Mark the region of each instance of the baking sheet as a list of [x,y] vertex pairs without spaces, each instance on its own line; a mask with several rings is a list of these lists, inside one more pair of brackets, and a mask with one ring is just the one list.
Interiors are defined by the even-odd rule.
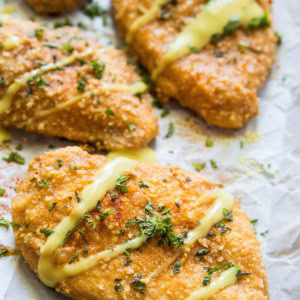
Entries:
[[[193,163],[207,163],[201,174],[211,181],[222,184],[239,199],[244,210],[251,219],[257,219],[257,236],[262,242],[262,250],[269,277],[271,300],[300,300],[300,294],[300,0],[274,0],[273,9],[276,30],[283,36],[283,42],[278,52],[278,60],[266,85],[260,94],[260,115],[240,131],[223,131],[209,128],[191,112],[183,109],[174,103],[169,106],[170,114],[165,118],[160,118],[160,134],[150,146],[155,149],[160,163],[177,165],[193,171]],[[23,146],[21,153],[28,163],[32,158],[49,150],[49,145],[61,147],[74,143],[58,139],[51,139],[11,129],[14,137],[9,149],[0,149],[0,187],[7,189],[4,197],[0,197],[0,215],[10,220],[10,200],[15,194],[14,188],[26,172],[26,167],[6,162],[2,160],[20,142]],[[1,278],[0,283],[0,299],[42,299],[46,300],[66,299],[40,283],[26,265],[21,257],[9,257],[0,259]],[[81,20],[88,26],[90,34],[104,43],[116,45],[118,41],[116,37],[112,20],[108,17],[108,26],[103,26],[101,17],[91,20],[79,11],[57,18],[39,18],[21,0],[7,1],[0,0],[1,7],[8,5],[16,5],[18,9],[12,16],[28,19],[33,16],[38,22],[47,23],[51,27],[53,22],[70,17],[75,24]],[[0,230],[0,244],[14,246],[12,230]],[[170,121],[175,124],[175,134],[170,138],[165,138]],[[110,9],[110,0],[99,0],[103,8]],[[208,137],[213,141],[214,147],[206,147],[205,142]],[[218,166],[218,170],[211,167],[210,160],[214,160]]]

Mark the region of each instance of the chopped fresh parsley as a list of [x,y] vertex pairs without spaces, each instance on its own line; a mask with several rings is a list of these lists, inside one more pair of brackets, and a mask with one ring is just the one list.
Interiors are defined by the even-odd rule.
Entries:
[[127,193],[128,191],[127,184],[126,180],[127,181],[129,177],[127,176],[121,175],[123,176],[119,176],[116,182],[116,188],[123,194]]
[[77,86],[77,90],[82,91],[84,91],[86,87],[86,85],[88,78],[85,76],[84,75],[78,83]]
[[92,3],[87,4],[83,9],[84,14],[85,14],[92,19],[99,16],[100,17],[102,17],[102,21],[104,26],[108,25],[107,24],[107,16],[108,12],[101,7],[98,3],[90,2]]
[[111,215],[116,212],[114,209],[111,209],[103,212],[101,212],[100,217],[100,221],[104,221],[106,217],[109,217],[107,216]]
[[173,122],[170,122],[168,127],[168,131],[165,137],[166,138],[168,138],[172,137],[175,131],[175,126]]
[[40,39],[41,38],[43,37],[44,30],[42,29],[35,29],[34,32],[34,36]]
[[223,34],[227,36],[230,35],[239,27],[240,23],[240,18],[237,16],[233,16],[229,21],[224,28],[223,33]]
[[133,124],[129,124],[128,127],[131,132],[134,132],[136,130],[137,126]]
[[78,192],[79,191],[75,191],[75,196],[77,200],[78,204],[81,200],[81,199]]
[[120,284],[116,284],[114,287],[115,291],[121,293],[122,291],[122,285]]
[[256,226],[256,225],[258,221],[258,219],[253,219],[251,220],[250,221],[250,222],[252,225],[255,232],[256,233],[257,233]]
[[203,170],[205,168],[206,164],[204,163],[192,163],[192,165],[197,172],[199,172]]
[[0,248],[0,257],[7,256],[9,253],[8,249],[4,248]]
[[148,200],[146,205],[145,206],[145,213],[151,216],[152,216],[153,212],[153,205],[151,201],[152,200]]
[[100,79],[104,76],[103,75],[105,68],[105,63],[103,61],[95,60],[97,59],[93,60],[92,59],[91,65],[92,63],[93,72],[94,74],[97,79]]
[[222,269],[226,268],[230,268],[235,266],[235,265],[229,262],[227,262],[225,263],[220,265],[213,268],[207,267],[205,267],[205,269],[208,273],[208,275],[204,277],[203,281],[203,285],[206,286],[210,284],[210,279],[211,281],[212,274]]
[[1,188],[0,189],[0,197],[3,197],[5,193],[5,189]]
[[205,142],[206,147],[213,147],[214,145],[214,143],[211,139],[207,138]]
[[281,45],[282,43],[282,38],[281,34],[280,34],[277,32],[275,32],[275,36],[277,41],[277,45]]
[[38,187],[47,187],[48,185],[48,180],[45,179],[45,180],[38,181],[37,184]]
[[59,168],[61,168],[63,165],[63,161],[59,159],[56,160],[56,161]]
[[73,264],[72,263],[79,258],[80,254],[78,253],[73,256],[71,258],[69,262],[69,264]]
[[54,28],[58,28],[66,26],[73,26],[73,24],[70,19],[66,18],[62,21],[58,21],[54,23]]
[[69,44],[64,44],[62,47],[62,49],[70,54],[74,51],[75,48],[71,45]]
[[5,85],[5,81],[3,76],[0,76],[0,86],[1,86]]
[[115,115],[114,111],[111,110],[111,108],[107,107],[106,112],[107,115],[110,116],[114,116]]
[[180,272],[181,262],[179,261],[177,261],[174,266],[173,270],[173,274],[178,274]]
[[231,221],[233,221],[232,211],[227,210],[229,209],[223,208],[223,214],[224,220]]
[[41,233],[45,235],[46,236],[48,236],[52,234],[53,232],[54,234],[54,231],[49,229],[41,229],[40,232]]
[[87,27],[84,23],[80,21],[80,22],[77,23],[77,26],[83,30],[87,30],[88,28]]
[[8,228],[10,223],[2,217],[0,217],[0,227]]
[[250,29],[265,28],[269,27],[270,25],[270,23],[267,12],[262,17],[254,18],[249,22],[248,26]]
[[251,273],[249,272],[241,272],[239,269],[236,275],[236,277],[244,276],[247,275],[251,275]]
[[45,46],[52,49],[57,48],[58,48],[57,44],[53,43],[55,42],[50,41],[46,41],[42,44]]
[[84,215],[84,219],[86,219],[88,224],[95,229],[96,228],[96,224],[91,215],[87,213]]
[[129,219],[126,224],[126,227],[130,226],[134,226],[138,223],[136,221]]
[[57,203],[55,202],[54,201],[48,209],[49,213],[51,211],[56,207]]
[[89,252],[87,248],[85,247],[84,246],[83,250],[82,250],[84,255],[88,255]]
[[197,250],[197,253],[196,251],[195,256],[197,256],[197,257],[206,255],[210,253],[210,250],[206,249],[199,249],[201,250]]
[[214,169],[217,169],[218,167],[217,162],[216,164],[215,160],[210,160],[211,167]]
[[23,158],[19,153],[15,152],[11,152],[8,157],[2,159],[9,163],[11,162],[15,162],[15,163],[23,165],[25,162],[24,156]]
[[143,182],[145,181],[139,180],[138,183],[140,188],[149,188],[149,185],[145,183]]
[[134,288],[142,293],[144,293],[144,291],[146,286],[145,282],[141,281],[142,275],[138,273],[137,275],[136,273],[136,277],[135,279],[131,281],[131,283],[134,287]]

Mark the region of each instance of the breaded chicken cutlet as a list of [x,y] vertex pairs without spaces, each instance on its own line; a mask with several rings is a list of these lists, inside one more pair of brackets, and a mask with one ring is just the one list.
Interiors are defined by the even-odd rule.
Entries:
[[56,14],[66,12],[71,10],[74,9],[79,6],[80,2],[80,0],[26,0],[26,1],[37,13],[46,14]]
[[99,149],[111,150],[143,147],[157,135],[158,131],[157,117],[149,101],[149,96],[146,92],[146,86],[136,73],[133,66],[128,64],[126,57],[121,51],[111,48],[106,48],[91,38],[84,35],[79,29],[68,27],[50,30],[30,21],[8,20],[0,28],[0,42],[2,46],[0,50],[0,126],[22,128],[28,131],[40,133],[49,136],[61,137],[76,141],[92,143]]
[[77,147],[68,147],[50,152],[37,158],[30,163],[27,176],[18,187],[16,196],[12,201],[13,219],[16,225],[14,229],[16,243],[29,266],[38,276],[42,282],[70,298],[83,300],[132,299],[180,299],[268,300],[267,278],[259,247],[252,225],[237,203],[228,193],[203,179],[197,174],[170,166],[165,167],[154,163],[141,163],[120,157],[108,161],[104,156],[92,156]]
[[271,23],[270,8],[271,0],[218,0],[214,1],[196,0],[191,1],[181,0],[113,0],[114,14],[122,35],[127,41],[133,52],[152,75],[155,82],[157,95],[162,101],[166,102],[173,98],[183,106],[192,109],[210,125],[219,127],[236,129],[242,127],[252,118],[258,114],[258,91],[262,87],[274,61],[276,46],[276,38]]

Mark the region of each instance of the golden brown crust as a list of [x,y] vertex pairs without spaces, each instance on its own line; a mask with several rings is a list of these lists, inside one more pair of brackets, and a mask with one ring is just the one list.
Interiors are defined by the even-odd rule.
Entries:
[[[100,299],[174,299],[183,300],[195,290],[203,286],[202,281],[207,274],[203,267],[214,267],[225,262],[237,263],[243,272],[251,272],[250,276],[242,276],[235,285],[224,289],[211,299],[250,300],[266,300],[268,295],[266,274],[260,251],[259,243],[256,239],[252,226],[236,202],[233,212],[233,221],[224,224],[232,229],[221,235],[220,228],[215,227],[211,230],[216,233],[216,237],[202,238],[189,250],[176,259],[181,261],[181,268],[179,274],[173,275],[174,262],[149,281],[143,294],[135,290],[130,283],[138,272],[142,274],[144,280],[167,260],[173,257],[179,251],[171,247],[157,247],[158,239],[151,239],[141,247],[140,251],[132,250],[129,258],[132,262],[125,267],[127,256],[121,255],[108,262],[101,262],[96,266],[78,276],[69,278],[58,284],[56,290],[71,298],[85,300]],[[175,234],[193,229],[208,210],[211,205],[198,203],[197,198],[203,193],[216,188],[216,186],[204,180],[197,174],[185,171],[177,167],[164,167],[157,164],[139,164],[135,170],[128,173],[129,178],[127,181],[128,193],[122,194],[116,190],[117,196],[113,200],[108,192],[101,202],[101,212],[114,208],[117,212],[109,216],[103,222],[99,221],[100,209],[94,209],[90,214],[96,224],[95,229],[85,220],[77,227],[64,246],[57,249],[54,256],[56,263],[63,264],[68,263],[71,257],[77,253],[82,254],[83,247],[87,248],[90,254],[115,247],[140,233],[138,226],[126,227],[126,222],[137,217],[145,218],[144,207],[149,199],[155,208],[165,204],[171,211]],[[71,209],[77,204],[75,191],[79,192],[93,179],[93,173],[106,163],[106,158],[102,156],[92,156],[77,147],[70,147],[47,153],[30,163],[27,176],[18,187],[17,196],[12,200],[13,220],[19,224],[29,224],[15,229],[16,243],[32,270],[37,271],[40,247],[45,243],[46,237],[40,233],[40,229],[53,229],[60,220],[70,214]],[[202,257],[198,262],[195,258],[195,251],[208,247],[211,253]],[[122,293],[117,293],[114,288],[116,278],[120,278],[123,289]],[[138,180],[143,180],[150,188],[139,188]],[[48,187],[38,187],[37,182],[48,180]],[[54,202],[58,204],[52,211],[48,209]],[[57,163],[58,159],[64,162],[60,168]],[[77,171],[73,170],[69,165],[77,166]],[[212,279],[218,278],[219,271]],[[175,202],[181,203],[179,209]]]
[[[249,120],[258,114],[258,90],[262,87],[274,61],[276,46],[276,40],[273,29],[246,30],[240,29],[231,36],[226,37],[216,45],[208,45],[198,53],[193,53],[174,62],[167,66],[156,82],[156,90],[159,97],[162,101],[168,101],[172,98],[176,99],[181,105],[192,109],[209,124],[223,128],[239,128],[246,124]],[[153,71],[160,59],[167,50],[167,46],[171,43],[186,24],[201,11],[204,0],[198,0],[190,1],[178,0],[176,6],[170,7],[170,11],[173,17],[164,21],[154,21],[140,29],[135,35],[130,46],[133,52],[149,71]],[[152,0],[112,0],[116,19],[123,37],[125,37],[132,22],[151,6]],[[263,0],[259,2],[265,10],[270,10],[270,1]],[[240,41],[249,43],[249,47],[242,47]]]
[[78,7],[80,3],[80,0],[26,0],[26,1],[37,13],[46,14],[54,14],[66,12],[74,9]]
[[[78,29],[67,27],[54,30],[46,29],[35,23],[24,21],[11,21],[0,28],[0,43],[4,42],[8,37],[15,36],[19,38],[18,46],[9,51],[0,50],[0,74],[5,81],[0,88],[0,97],[3,97],[7,87],[26,72],[39,68],[44,64],[63,61],[68,56],[93,49],[93,53],[83,58],[87,62],[83,65],[78,61],[67,66],[60,70],[52,70],[40,76],[43,81],[40,87],[38,83],[26,84],[14,97],[11,106],[0,117],[0,124],[9,127],[21,128],[35,113],[53,107],[87,91],[109,84],[132,84],[141,79],[136,73],[133,66],[128,64],[126,57],[121,51],[111,48],[105,48],[100,44],[92,39],[87,37]],[[60,111],[42,118],[37,118],[30,124],[25,125],[25,130],[41,133],[45,135],[62,137],[72,140],[93,143],[99,149],[137,149],[143,147],[157,135],[158,131],[157,118],[148,100],[149,94],[144,94],[140,97],[134,96],[129,92],[102,92],[99,97],[83,97],[76,103]],[[94,74],[91,62],[94,58],[105,63],[105,70],[102,79],[97,79]],[[87,80],[85,90],[81,91],[77,89],[78,82],[85,76]],[[40,37],[33,36],[36,29],[43,29]],[[136,130],[130,130],[130,124],[136,125]],[[68,52],[70,45],[74,48],[73,53]]]

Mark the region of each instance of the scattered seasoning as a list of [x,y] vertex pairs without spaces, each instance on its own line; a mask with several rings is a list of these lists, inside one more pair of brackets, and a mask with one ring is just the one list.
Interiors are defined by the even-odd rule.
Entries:
[[69,168],[76,171],[78,169],[77,166],[73,165],[69,165]]
[[49,229],[41,229],[40,232],[41,233],[45,235],[46,236],[48,236],[52,234],[53,232],[54,234],[54,231]]
[[48,186],[48,182],[45,178],[45,180],[40,180],[42,181],[37,182],[37,186],[40,187],[47,187]]
[[46,41],[42,44],[45,46],[52,49],[58,48],[57,44],[53,43],[55,42],[50,41]]
[[174,266],[173,270],[173,274],[178,274],[180,272],[181,262],[179,261],[177,261]]
[[35,29],[34,32],[34,36],[38,38],[39,39],[43,37],[44,30],[42,29]]
[[51,204],[51,205],[48,209],[49,213],[51,211],[56,207],[57,203],[55,202]]
[[71,258],[69,262],[69,264],[72,264],[75,260],[79,258],[80,254],[78,253],[73,256]]
[[282,43],[282,38],[281,34],[280,34],[277,32],[275,32],[276,42],[277,40],[277,45],[281,45]]
[[84,219],[86,219],[88,223],[91,227],[95,229],[96,228],[96,224],[93,219],[91,215],[87,213],[84,215]]
[[107,107],[106,112],[107,115],[110,116],[114,116],[115,115],[114,111],[111,110],[111,108]]
[[109,217],[107,216],[111,215],[117,211],[113,209],[111,209],[104,212],[101,212],[100,217],[100,221],[104,221],[106,217]]
[[89,252],[87,248],[85,247],[84,246],[83,250],[82,250],[84,255],[88,255]]
[[268,14],[266,12],[262,17],[254,18],[250,21],[248,25],[249,29],[266,28],[270,26],[270,22],[268,18]]
[[82,91],[84,91],[86,87],[87,80],[88,80],[86,76],[83,76],[79,82],[77,84],[77,90]]
[[62,47],[62,49],[70,54],[74,51],[75,48],[71,45],[69,44],[64,44]]
[[267,237],[266,236],[269,232],[269,230],[266,230],[266,231],[259,234],[263,237]]
[[59,168],[61,168],[63,165],[63,161],[59,159],[56,160]]
[[239,277],[241,276],[250,275],[252,274],[249,272],[241,272],[239,269],[236,275],[236,277],[240,278]]
[[66,26],[73,26],[73,24],[70,19],[66,18],[62,21],[58,21],[54,23],[54,28],[58,28]]
[[14,162],[18,164],[23,165],[25,162],[25,158],[20,155],[19,153],[15,152],[11,152],[8,157],[2,159],[5,161],[9,163],[12,162]]
[[5,193],[5,189],[1,188],[0,189],[0,197],[3,197]]
[[199,249],[201,250],[197,250],[197,253],[196,251],[195,256],[197,256],[197,257],[206,255],[210,253],[210,250],[206,249]]
[[96,60],[92,60],[91,65],[92,63],[93,72],[95,76],[97,79],[101,79],[103,76],[103,75],[105,68],[105,63],[102,61]]
[[127,193],[128,191],[127,184],[126,182],[129,177],[127,176],[121,175],[123,176],[119,176],[116,182],[116,188],[123,194]]
[[206,147],[213,147],[214,145],[214,143],[211,139],[207,138],[205,142]]
[[134,288],[142,293],[144,293],[144,292],[146,285],[143,281],[139,280],[142,278],[142,275],[138,273],[137,275],[136,273],[136,278],[130,282],[134,287]]
[[115,291],[121,293],[122,291],[122,285],[120,284],[116,284],[114,287]]
[[203,170],[205,168],[206,164],[204,163],[192,163],[193,168],[194,166],[195,171],[199,172]]
[[256,225],[258,221],[258,219],[253,219],[251,220],[250,221],[250,222],[252,225],[255,232],[256,233],[257,233],[256,226]]
[[170,112],[168,108],[164,108],[160,115],[163,119],[165,117],[170,114],[168,113]]
[[8,249],[4,248],[0,248],[0,257],[3,257],[8,255],[9,253]]
[[214,169],[217,169],[218,167],[217,162],[216,164],[215,160],[210,160],[211,167]]
[[78,203],[82,200],[81,199],[79,195],[78,191],[75,191],[75,195]]
[[149,185],[145,183],[143,182],[145,181],[139,180],[138,183],[140,188],[149,188]]
[[137,128],[137,126],[133,124],[129,124],[128,127],[131,132],[134,132]]
[[223,208],[223,214],[224,220],[229,221],[233,221],[232,211],[227,210],[229,209]]
[[166,138],[168,138],[172,137],[175,131],[175,126],[173,122],[170,122],[168,127],[168,131],[165,137]]
[[3,227],[7,229],[8,228],[10,223],[2,217],[0,217],[0,227]]
[[181,203],[179,201],[175,201],[175,206],[176,204],[177,208],[180,208]]

